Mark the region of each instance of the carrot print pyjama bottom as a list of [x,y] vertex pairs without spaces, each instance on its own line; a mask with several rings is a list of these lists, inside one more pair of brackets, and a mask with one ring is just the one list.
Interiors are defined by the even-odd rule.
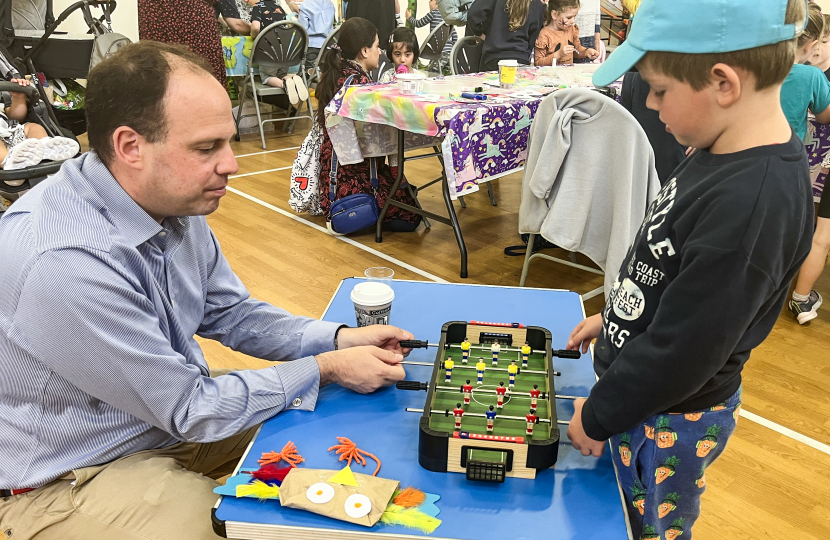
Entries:
[[741,389],[725,402],[703,411],[681,414],[661,414],[653,416],[633,430],[612,437],[611,444],[615,466],[626,500],[626,505],[634,540],[673,540],[683,534],[683,540],[691,540],[691,529],[700,512],[700,499],[706,484],[705,472],[707,467],[719,457],[735,428],[741,405]]

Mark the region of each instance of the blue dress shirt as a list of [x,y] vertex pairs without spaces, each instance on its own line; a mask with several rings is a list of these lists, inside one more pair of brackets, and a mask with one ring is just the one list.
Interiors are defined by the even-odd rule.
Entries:
[[[334,23],[335,13],[334,4],[329,0],[304,0],[300,6],[299,21],[306,29],[309,37],[308,47],[318,48],[322,47],[326,37],[332,32]],[[321,56],[325,51],[320,51]]]
[[[319,371],[314,355],[333,349],[337,324],[296,316],[251,297],[226,260],[204,217],[174,217],[157,224],[121,187],[94,151],[65,163],[58,174],[36,186],[7,211],[0,222],[0,470],[0,489],[39,487],[74,469],[105,463],[134,452],[168,446],[180,441],[213,442],[241,432],[287,409],[314,410],[319,386]],[[213,378],[194,335],[217,340],[235,350],[264,359],[293,361],[258,370],[247,370]]]

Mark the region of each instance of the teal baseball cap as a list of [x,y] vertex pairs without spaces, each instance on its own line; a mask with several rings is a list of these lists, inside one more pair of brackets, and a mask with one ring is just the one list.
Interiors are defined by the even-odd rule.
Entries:
[[697,0],[691,1],[643,0],[632,20],[630,31],[626,41],[614,50],[594,73],[592,82],[596,86],[605,86],[617,80],[628,71],[649,51],[673,52],[690,54],[721,53],[749,49],[793,39],[802,33],[806,24],[806,20],[797,24],[785,24],[788,0]]

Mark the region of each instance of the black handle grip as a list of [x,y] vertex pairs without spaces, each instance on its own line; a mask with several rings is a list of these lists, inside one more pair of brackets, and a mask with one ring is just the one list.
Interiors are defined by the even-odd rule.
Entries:
[[4,81],[0,81],[0,92],[17,92],[25,94],[26,96],[30,96],[37,95],[38,91],[36,87],[32,84],[24,87],[16,83],[8,82]]
[[414,340],[404,340],[399,342],[399,345],[403,348],[413,348],[411,349],[420,348],[428,348],[429,344],[428,341]]
[[418,391],[422,390],[426,391],[428,388],[428,384],[417,381],[411,381],[405,380],[396,382],[396,388],[400,390],[405,390]]
[[562,358],[580,359],[581,355],[580,350],[552,350],[553,355]]

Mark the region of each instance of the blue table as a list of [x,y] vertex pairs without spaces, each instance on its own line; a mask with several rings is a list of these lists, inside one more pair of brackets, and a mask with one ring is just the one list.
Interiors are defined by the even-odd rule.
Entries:
[[[257,460],[263,452],[279,450],[291,439],[306,460],[304,466],[323,469],[343,468],[329,447],[337,444],[336,436],[350,437],[360,448],[377,455],[383,463],[379,476],[399,480],[402,486],[412,486],[442,496],[437,503],[443,522],[431,538],[513,540],[522,538],[544,540],[601,538],[605,540],[629,538],[622,499],[608,451],[599,459],[583,457],[571,447],[562,428],[559,458],[555,468],[539,472],[535,480],[507,478],[504,484],[468,482],[463,474],[429,472],[418,465],[418,425],[420,414],[404,412],[406,407],[423,408],[426,392],[398,391],[391,387],[365,397],[336,386],[322,389],[315,412],[287,411],[264,423],[239,466],[257,468]],[[579,295],[572,292],[524,288],[394,281],[392,285],[396,295],[390,322],[412,332],[416,338],[438,343],[443,323],[455,320],[480,320],[542,326],[552,332],[554,349],[564,348],[569,332],[585,315]],[[226,497],[219,500],[214,510],[214,526],[231,538],[335,539],[340,538],[407,538],[426,535],[414,530],[379,524],[370,529],[295,509],[282,508],[278,502]],[[578,360],[555,359],[554,367],[563,374],[555,380],[557,394],[586,396],[595,379],[589,356]],[[355,324],[354,310],[349,295],[358,278],[343,279],[322,319]],[[429,381],[430,367],[407,365],[407,379]],[[413,350],[408,360],[434,362],[435,348]],[[559,400],[556,407],[559,418],[569,420],[573,412],[572,402]],[[370,460],[365,470],[353,464],[355,471],[371,474],[375,466]]]

